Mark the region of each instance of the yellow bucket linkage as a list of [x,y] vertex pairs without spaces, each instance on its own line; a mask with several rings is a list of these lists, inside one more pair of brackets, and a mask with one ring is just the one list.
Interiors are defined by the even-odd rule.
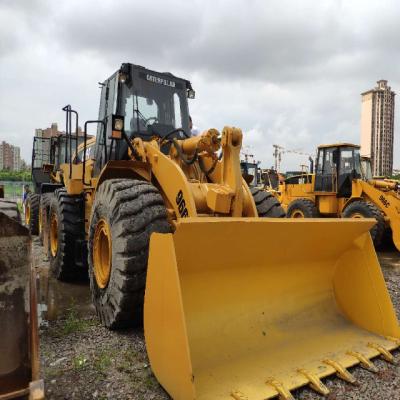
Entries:
[[335,374],[349,382],[356,381],[346,369],[358,364],[371,370],[377,370],[370,360],[379,355],[390,361],[390,351],[399,346],[400,330],[369,233],[373,220],[352,220],[316,219],[292,220],[236,218],[189,218],[179,221],[174,234],[153,234],[151,238],[144,313],[145,337],[152,369],[159,381],[174,399],[220,400],[262,400],[278,396],[282,399],[293,399],[291,391],[304,385],[308,385],[322,395],[330,392],[319,379]]

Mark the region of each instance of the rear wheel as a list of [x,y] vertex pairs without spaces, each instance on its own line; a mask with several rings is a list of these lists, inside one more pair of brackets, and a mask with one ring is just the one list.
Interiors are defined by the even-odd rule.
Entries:
[[287,212],[287,218],[317,218],[320,216],[318,210],[315,205],[314,202],[308,199],[298,199],[291,202],[288,207]]
[[83,248],[84,244],[85,230],[84,220],[83,199],[79,196],[71,196],[67,194],[66,190],[64,188],[56,190],[50,202],[49,221],[49,248],[50,268],[53,274],[57,279],[67,281],[81,279],[87,275],[86,261],[84,255],[85,253]]
[[344,210],[342,214],[342,218],[374,218],[377,222],[370,230],[371,237],[373,241],[375,246],[379,246],[381,244],[386,227],[384,217],[382,213],[373,203],[366,201],[361,200],[357,200],[349,204]]
[[256,188],[258,187],[254,187],[250,189],[253,196],[256,206],[259,217],[280,218],[285,217],[285,212],[282,207],[280,203],[273,194],[269,192],[264,189]]
[[112,329],[141,325],[143,320],[143,310],[150,237],[153,232],[169,233],[171,229],[162,197],[157,189],[150,183],[138,180],[112,179],[102,183],[96,194],[95,200],[93,205],[89,233],[89,274],[92,297],[98,315],[103,325]]
[[32,235],[37,235],[39,231],[39,213],[40,195],[34,193],[30,193],[27,197],[25,203],[25,223],[29,230]]
[[20,211],[19,211],[17,203],[13,201],[2,199],[0,199],[0,213],[2,213],[15,220],[20,223],[21,223],[21,218]]

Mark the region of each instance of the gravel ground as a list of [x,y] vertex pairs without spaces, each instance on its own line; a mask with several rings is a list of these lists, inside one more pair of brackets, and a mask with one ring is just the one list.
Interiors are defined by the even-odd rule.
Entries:
[[[43,289],[45,279],[41,279],[42,290],[39,297],[50,306],[47,312],[50,321],[45,321],[41,329],[41,350],[42,374],[45,380],[46,392],[46,399],[158,399],[170,399],[157,382],[151,371],[146,353],[142,330],[111,332],[99,325],[90,302],[88,284],[78,285],[59,284],[51,281],[48,288]],[[372,399],[377,400],[400,399],[400,367],[375,358],[374,363],[379,369],[378,374],[373,374],[359,367],[350,370],[359,382],[358,386],[347,384],[333,376],[323,381],[332,393],[326,398],[330,400],[354,399],[361,400]],[[387,284],[398,315],[400,318],[400,258],[397,252],[390,249],[379,254],[380,260]],[[34,245],[34,255],[37,263],[46,279],[48,264],[36,239]],[[307,388],[302,388],[294,393],[295,398],[305,400],[323,398]],[[395,351],[394,355],[400,362],[400,351]]]

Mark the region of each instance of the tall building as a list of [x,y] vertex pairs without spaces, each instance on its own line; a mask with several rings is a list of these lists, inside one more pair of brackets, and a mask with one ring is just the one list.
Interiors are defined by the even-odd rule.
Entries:
[[18,146],[14,146],[4,141],[0,142],[0,170],[20,171],[21,167],[20,149]]
[[379,80],[375,88],[362,93],[361,130],[361,156],[370,157],[371,161],[372,173],[375,176],[388,176],[392,175],[393,167],[394,120],[395,94],[387,84],[387,80]]

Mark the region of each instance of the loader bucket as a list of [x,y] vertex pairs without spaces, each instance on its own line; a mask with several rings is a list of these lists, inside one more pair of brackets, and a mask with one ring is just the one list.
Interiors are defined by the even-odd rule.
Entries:
[[14,220],[0,212],[0,400],[18,398],[29,396],[29,400],[36,400],[43,399],[43,381],[39,379],[38,338],[35,289],[35,277],[31,268],[31,241],[28,229],[24,227]]
[[391,360],[391,351],[400,345],[400,330],[369,233],[373,220],[306,219],[302,220],[211,218],[187,218],[177,223],[176,231],[172,234],[153,234],[151,238],[144,312],[144,325],[147,350],[154,374],[173,399],[222,400],[263,400],[277,396],[281,399],[292,399],[291,390],[308,384],[320,394],[330,393],[320,379],[335,373],[347,381],[355,381],[346,368],[359,364],[372,370],[376,368],[369,359],[380,355]]

